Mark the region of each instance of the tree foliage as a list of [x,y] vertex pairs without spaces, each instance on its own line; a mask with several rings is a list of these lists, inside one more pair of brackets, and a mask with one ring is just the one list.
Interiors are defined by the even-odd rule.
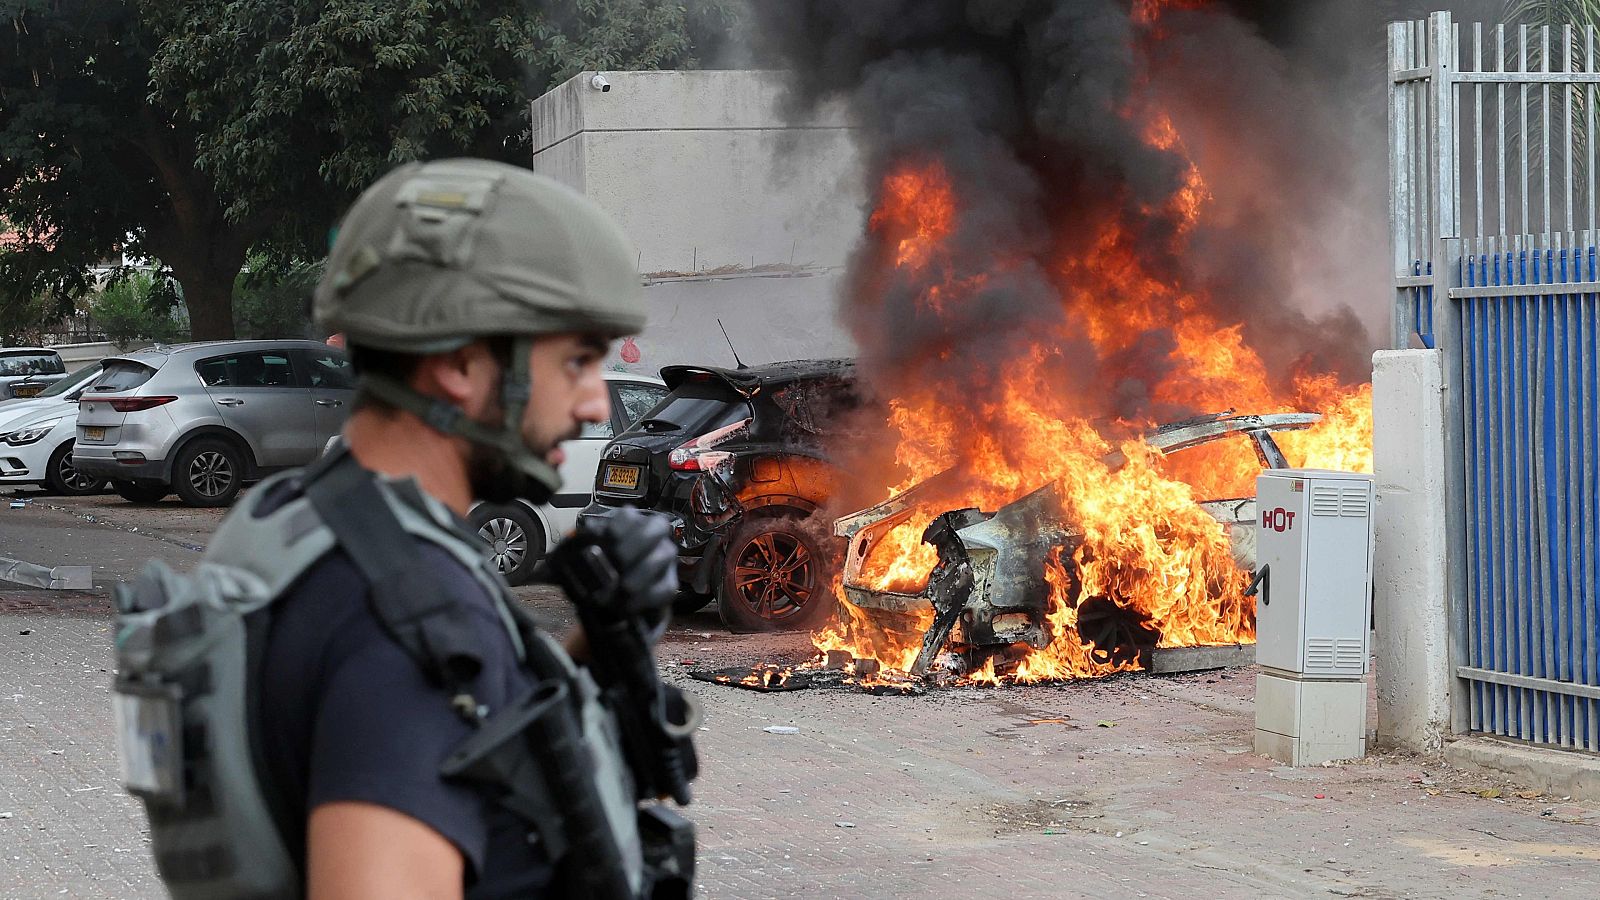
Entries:
[[33,296],[50,287],[66,302],[89,288],[84,267],[120,249],[161,260],[181,283],[196,338],[231,337],[235,278],[250,252],[264,252],[282,264],[323,255],[329,228],[361,187],[395,164],[414,159],[466,154],[524,162],[528,159],[526,111],[530,100],[564,77],[585,68],[688,67],[729,28],[736,0],[0,0],[0,11],[9,26],[0,41],[0,213],[23,232],[24,248],[0,254],[0,281],[12,296]]

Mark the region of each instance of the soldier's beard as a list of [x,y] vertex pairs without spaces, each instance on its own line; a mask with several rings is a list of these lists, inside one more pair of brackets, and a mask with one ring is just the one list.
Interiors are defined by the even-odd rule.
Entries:
[[491,503],[506,503],[520,498],[537,505],[548,502],[554,493],[547,486],[512,464],[500,450],[483,445],[473,444],[468,459],[468,477],[473,496]]

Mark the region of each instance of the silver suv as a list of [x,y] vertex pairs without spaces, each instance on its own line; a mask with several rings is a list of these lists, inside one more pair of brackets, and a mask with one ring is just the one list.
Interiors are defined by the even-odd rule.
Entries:
[[189,506],[221,506],[232,502],[242,484],[279,469],[304,465],[314,460],[348,415],[355,383],[343,351],[315,341],[226,341],[152,348],[105,360],[102,373],[82,391],[72,463],[85,475],[108,478],[118,494],[133,502],[154,502],[174,492]]
[[0,347],[0,402],[35,397],[55,382],[65,377],[66,369],[60,355],[54,349],[29,347]]

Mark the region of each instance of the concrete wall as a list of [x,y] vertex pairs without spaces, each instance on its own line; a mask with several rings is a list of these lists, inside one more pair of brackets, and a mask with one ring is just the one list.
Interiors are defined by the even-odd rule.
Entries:
[[835,319],[842,269],[862,233],[866,212],[858,156],[846,119],[835,109],[793,123],[781,109],[782,82],[774,73],[740,71],[601,72],[612,87],[603,93],[590,85],[595,72],[581,73],[534,102],[532,109],[532,168],[586,193],[615,217],[635,243],[651,309],[651,326],[634,345],[643,356],[634,364],[614,356],[614,367],[644,372],[677,362],[733,364],[715,320],[720,317],[746,362],[852,354],[853,345]]
[[108,357],[126,354],[150,345],[141,341],[121,346],[111,342],[99,342],[55,345],[51,348],[57,351],[61,356],[66,369],[70,374]]
[[795,123],[781,110],[782,82],[774,73],[746,71],[601,72],[611,88],[604,92],[592,88],[593,71],[579,74],[532,103],[532,168],[588,194],[617,217],[639,248],[641,273],[691,273],[726,266],[752,267],[772,264],[828,267],[842,265],[859,235],[864,217],[858,160],[846,120],[838,110],[827,110]]
[[749,365],[789,359],[853,356],[856,348],[834,321],[831,299],[836,296],[843,273],[837,271],[789,275],[736,275],[727,277],[665,280],[647,283],[645,295],[649,311],[649,324],[633,344],[639,355],[637,362],[625,362],[621,344],[614,349],[608,368],[653,375],[662,366],[676,364],[735,366],[734,358],[717,324],[719,318],[742,361]]
[[1377,507],[1374,521],[1375,641],[1378,730],[1381,744],[1420,750],[1437,750],[1450,730],[1453,679],[1448,648],[1447,539],[1442,362],[1439,352],[1430,350],[1380,351],[1374,355],[1373,422]]

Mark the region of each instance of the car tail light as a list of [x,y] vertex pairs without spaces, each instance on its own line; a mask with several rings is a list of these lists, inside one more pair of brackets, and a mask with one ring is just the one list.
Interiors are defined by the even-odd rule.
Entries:
[[[681,445],[668,454],[668,468],[679,471],[706,471],[707,467],[702,459],[702,455],[707,453],[736,436],[747,432],[752,420],[747,418],[699,436]],[[726,458],[728,454],[715,454],[721,458]]]
[[177,396],[149,396],[106,400],[115,411],[124,413],[142,411],[178,400]]
[[697,442],[697,438],[671,451],[668,456],[669,468],[678,471],[700,471],[701,467],[699,459],[699,448],[691,446]]

